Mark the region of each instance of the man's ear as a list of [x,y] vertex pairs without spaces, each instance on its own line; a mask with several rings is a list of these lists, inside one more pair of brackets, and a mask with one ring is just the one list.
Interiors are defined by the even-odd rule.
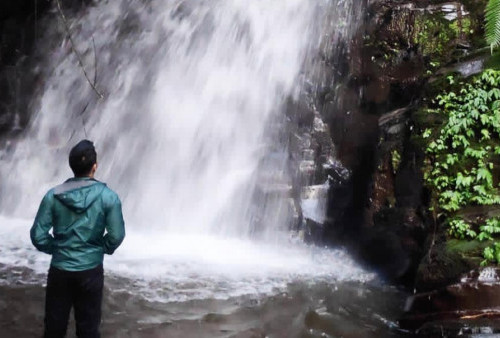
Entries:
[[92,172],[96,172],[97,168],[97,162],[93,164],[95,165],[92,166]]

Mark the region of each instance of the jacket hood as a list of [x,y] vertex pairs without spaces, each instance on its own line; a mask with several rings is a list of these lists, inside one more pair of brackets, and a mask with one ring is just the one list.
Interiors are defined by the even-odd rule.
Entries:
[[89,208],[92,204],[101,194],[106,186],[105,184],[96,180],[89,178],[73,178],[54,188],[53,192],[56,199],[57,199],[66,206],[77,213],[82,213]]

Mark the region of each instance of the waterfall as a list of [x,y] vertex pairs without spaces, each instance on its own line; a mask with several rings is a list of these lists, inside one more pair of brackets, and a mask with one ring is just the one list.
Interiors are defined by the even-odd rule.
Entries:
[[[292,146],[288,147],[293,122],[287,109],[290,102],[300,102],[307,90],[314,96],[314,81],[325,87],[330,80],[318,80],[318,62],[328,65],[319,55],[319,48],[334,48],[335,40],[347,31],[351,4],[343,0],[252,0],[162,1],[117,0],[95,2],[77,13],[66,11],[73,41],[90,80],[105,97],[100,100],[85,78],[59,16],[54,11],[44,23],[44,35],[38,42],[38,94],[32,99],[33,114],[23,133],[9,140],[0,153],[0,233],[4,241],[0,249],[0,265],[26,267],[43,276],[50,257],[37,252],[29,242],[27,234],[39,202],[46,191],[72,175],[67,162],[70,148],[84,137],[95,141],[98,154],[97,178],[105,182],[121,196],[128,235],[116,254],[106,259],[106,270],[113,275],[131,279],[138,288],[134,293],[164,301],[227,297],[257,293],[273,293],[295,280],[367,280],[374,277],[361,270],[343,251],[319,249],[289,238],[288,230],[294,215],[291,186],[297,182],[290,159]],[[326,126],[315,111],[314,126],[318,135],[323,135]],[[336,35],[327,34],[333,25]],[[265,241],[247,240],[258,236]]]
[[[286,145],[278,145],[271,129],[278,128],[285,99],[296,96],[300,88],[298,79],[306,54],[319,44],[318,27],[327,2],[296,0],[266,1],[174,1],[148,2],[123,0],[97,3],[79,16],[70,20],[71,33],[90,79],[96,78],[96,86],[106,97],[100,101],[85,79],[67,37],[58,45],[44,47],[43,52],[50,56],[42,66],[48,69],[37,110],[23,138],[17,142],[10,154],[4,154],[1,172],[1,205],[3,212],[24,216],[33,214],[43,193],[52,186],[72,175],[66,163],[69,148],[82,138],[94,139],[98,153],[98,178],[108,183],[122,197],[126,219],[135,227],[160,228],[170,231],[196,233],[248,234],[251,230],[251,206],[262,163]],[[281,182],[287,182],[286,161],[282,159],[273,170]],[[61,24],[51,23],[51,33],[64,32]],[[284,217],[272,221],[278,229],[288,219],[284,212]]]

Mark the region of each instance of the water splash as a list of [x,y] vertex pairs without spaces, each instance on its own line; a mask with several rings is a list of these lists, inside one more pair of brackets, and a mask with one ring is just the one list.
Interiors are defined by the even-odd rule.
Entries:
[[[337,283],[349,281],[369,282],[375,278],[374,274],[364,271],[343,250],[329,250],[307,245],[297,242],[280,245],[209,235],[177,235],[146,232],[133,229],[127,234],[127,238],[116,254],[106,258],[104,265],[108,275],[121,287],[114,291],[126,292],[137,295],[150,301],[169,302],[184,302],[196,299],[226,299],[247,295],[266,296],[282,292],[287,288],[289,283],[300,281],[307,283]],[[0,235],[5,240],[0,248],[0,285],[14,283],[40,284],[45,282],[50,256],[37,252],[26,237],[29,232],[30,220],[7,218],[0,216]],[[3,274],[2,265],[8,267],[8,273]],[[27,273],[26,268],[32,271]]]
[[[137,292],[168,300],[180,298],[228,297],[249,293],[270,293],[294,280],[367,280],[371,278],[341,251],[330,251],[289,242],[286,234],[272,243],[255,243],[244,238],[251,233],[255,214],[267,219],[266,238],[270,238],[289,224],[288,198],[255,198],[257,184],[280,189],[288,185],[286,142],[280,142],[284,101],[297,96],[305,79],[302,72],[311,59],[307,57],[321,45],[324,13],[333,13],[331,1],[284,0],[182,1],[175,0],[156,2],[119,0],[101,3],[70,19],[71,29],[85,63],[91,69],[95,62],[97,85],[107,98],[98,100],[79,69],[66,39],[54,46],[65,32],[51,22],[47,29],[47,46],[40,46],[40,53],[50,56],[44,64],[46,76],[41,96],[36,98],[39,107],[23,137],[0,155],[0,191],[1,229],[5,244],[0,249],[0,264],[29,267],[38,273],[46,271],[49,257],[36,252],[27,237],[30,221],[18,220],[32,217],[44,192],[72,174],[66,164],[69,148],[86,135],[96,141],[99,158],[98,178],[108,183],[122,197],[128,232],[127,239],[116,255],[106,260],[106,271],[132,280],[140,286]],[[96,47],[94,55],[92,36]]]
[[[284,99],[295,95],[300,88],[298,78],[306,54],[320,43],[316,34],[322,18],[321,9],[327,2],[312,3],[304,0],[272,1],[166,1],[146,4],[139,1],[115,1],[88,8],[83,15],[72,20],[72,31],[86,63],[90,68],[97,60],[97,85],[106,95],[106,100],[98,101],[83,77],[66,40],[54,50],[46,51],[54,56],[46,66],[53,70],[46,80],[38,111],[27,132],[27,137],[18,143],[1,171],[2,181],[1,205],[3,211],[19,215],[33,214],[41,195],[51,186],[72,175],[66,165],[68,148],[87,134],[96,141],[99,157],[98,177],[118,191],[123,200],[126,219],[135,226],[148,228],[155,227],[175,232],[236,234],[245,235],[251,231],[250,207],[260,164],[275,146],[276,140],[265,133],[266,126],[279,119]],[[284,162],[274,169],[287,181]],[[288,220],[285,216],[273,222],[279,229]],[[96,59],[92,47],[91,38],[95,37]]]

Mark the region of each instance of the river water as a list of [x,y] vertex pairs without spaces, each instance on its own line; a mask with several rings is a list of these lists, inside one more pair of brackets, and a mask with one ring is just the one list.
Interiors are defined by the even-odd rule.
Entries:
[[[326,27],[334,27],[348,39],[354,8],[348,1],[304,0],[158,1],[120,0],[95,2],[76,13],[66,12],[75,47],[90,81],[95,83],[98,94],[89,86],[57,12],[44,23],[45,31],[38,44],[40,84],[33,102],[33,116],[24,133],[9,142],[0,153],[0,294],[0,330],[3,337],[32,337],[41,331],[43,320],[43,289],[50,257],[34,250],[29,240],[29,229],[40,200],[46,190],[72,175],[66,165],[69,148],[83,137],[96,141],[99,165],[97,178],[107,182],[122,198],[128,237],[114,255],[105,259],[106,280],[102,331],[105,337],[378,337],[405,336],[395,322],[402,311],[405,295],[359,266],[343,251],[307,245],[287,230],[293,217],[288,197],[257,199],[255,193],[258,185],[288,185],[291,179],[286,160],[287,145],[276,130],[285,126],[283,110],[287,99],[297,99],[307,78],[307,61],[319,51]],[[259,219],[259,235],[255,235],[255,219]]]
[[[331,250],[295,243],[277,246],[247,241],[223,239],[216,237],[161,237],[130,231],[121,249],[105,260],[106,273],[102,331],[104,337],[403,337],[410,336],[398,328],[396,320],[403,310],[405,295],[393,287],[383,284],[372,274],[360,268],[342,250]],[[31,247],[28,237],[30,221],[1,218],[1,236],[4,242],[0,250],[0,327],[3,337],[32,337],[41,333],[43,322],[44,287],[49,259]],[[71,322],[69,333],[75,333]]]

